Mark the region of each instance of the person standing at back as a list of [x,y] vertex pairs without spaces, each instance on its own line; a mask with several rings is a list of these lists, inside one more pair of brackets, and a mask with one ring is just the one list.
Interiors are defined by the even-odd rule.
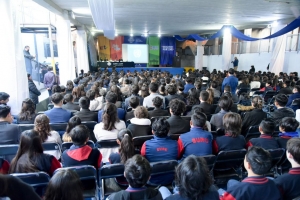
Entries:
[[234,59],[235,60],[230,63],[233,63],[234,70],[237,71],[239,60],[237,58],[236,56]]
[[42,95],[41,94],[41,93],[37,88],[35,84],[32,79],[31,75],[29,74],[27,74],[28,80],[28,86],[30,99],[35,103],[33,104],[38,104],[39,102],[38,96]]
[[48,72],[45,74],[44,79],[44,85],[45,87],[48,91],[50,97],[52,94],[52,89],[53,85],[58,85],[60,84],[58,78],[58,76],[57,78],[53,71],[53,67],[51,66],[48,67]]
[[234,75],[234,69],[232,68],[231,67],[228,71],[228,77],[224,78],[222,85],[222,90],[220,91],[224,91],[224,87],[227,85],[229,85],[231,89],[231,93],[234,94],[236,93],[236,91],[238,84],[238,80]]

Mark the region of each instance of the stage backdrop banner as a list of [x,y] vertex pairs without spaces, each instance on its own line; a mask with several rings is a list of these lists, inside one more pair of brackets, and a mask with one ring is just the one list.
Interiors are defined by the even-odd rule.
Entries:
[[110,58],[110,44],[109,40],[105,37],[103,36],[99,36],[98,38],[99,54],[100,52],[99,58],[103,60],[107,59],[108,61]]
[[124,42],[122,43],[127,44],[146,44],[147,40],[147,39],[146,37],[138,36],[134,36],[132,37],[128,36],[124,36]]
[[150,36],[148,37],[149,53],[149,61],[148,66],[159,65],[160,45],[159,47],[160,43],[160,38],[155,36]]
[[110,40],[109,43],[110,41],[110,59],[113,60],[117,60],[122,59],[122,46],[124,38],[123,36],[118,36],[117,38],[116,36],[114,40]]
[[175,55],[176,49],[176,42],[174,37],[162,37],[160,41],[160,64],[163,65],[172,65],[173,63],[173,59]]

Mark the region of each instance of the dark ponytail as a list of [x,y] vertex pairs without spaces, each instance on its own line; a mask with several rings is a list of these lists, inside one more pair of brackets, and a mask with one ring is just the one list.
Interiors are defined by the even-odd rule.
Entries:
[[118,133],[118,137],[116,138],[120,141],[119,154],[120,152],[121,162],[122,164],[126,164],[125,163],[129,158],[133,157],[135,152],[134,151],[134,146],[132,138],[132,134],[130,130],[126,129],[123,129]]

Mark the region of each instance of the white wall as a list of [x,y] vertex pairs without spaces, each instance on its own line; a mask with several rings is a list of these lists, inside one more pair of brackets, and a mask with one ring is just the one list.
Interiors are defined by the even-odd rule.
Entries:
[[[270,61],[272,54],[273,53],[269,53],[265,52],[267,53],[260,53],[236,54],[232,55],[232,61],[235,56],[239,59],[239,64],[238,71],[245,70],[249,71],[251,65],[254,65],[256,70],[257,71],[261,70],[262,71],[267,71],[267,67]],[[285,55],[285,60],[284,64],[283,71],[287,73],[298,71],[299,73],[300,61],[300,51],[299,53],[295,52],[286,52]],[[222,55],[211,55],[209,56],[203,56],[203,66],[208,68],[209,71],[212,71],[213,69],[222,70]]]

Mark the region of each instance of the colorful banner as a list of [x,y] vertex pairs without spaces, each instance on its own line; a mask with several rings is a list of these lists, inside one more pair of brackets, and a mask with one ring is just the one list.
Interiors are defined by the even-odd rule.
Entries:
[[122,46],[124,39],[124,37],[122,36],[118,36],[117,38],[116,36],[114,40],[109,40],[110,44],[110,59],[113,60],[119,61],[117,60],[122,59]]
[[153,36],[149,36],[148,38],[149,52],[149,61],[148,66],[159,65],[160,45],[159,47],[160,43],[160,38],[158,37]]
[[109,60],[110,58],[110,44],[109,40],[105,37],[103,36],[99,36],[98,38],[99,54],[99,58],[103,60]]
[[146,44],[147,40],[147,39],[146,37],[138,36],[134,36],[132,37],[128,36],[124,36],[124,44]]
[[173,59],[175,55],[176,49],[176,42],[174,37],[162,37],[160,41],[160,64],[163,65],[172,65],[173,63]]

